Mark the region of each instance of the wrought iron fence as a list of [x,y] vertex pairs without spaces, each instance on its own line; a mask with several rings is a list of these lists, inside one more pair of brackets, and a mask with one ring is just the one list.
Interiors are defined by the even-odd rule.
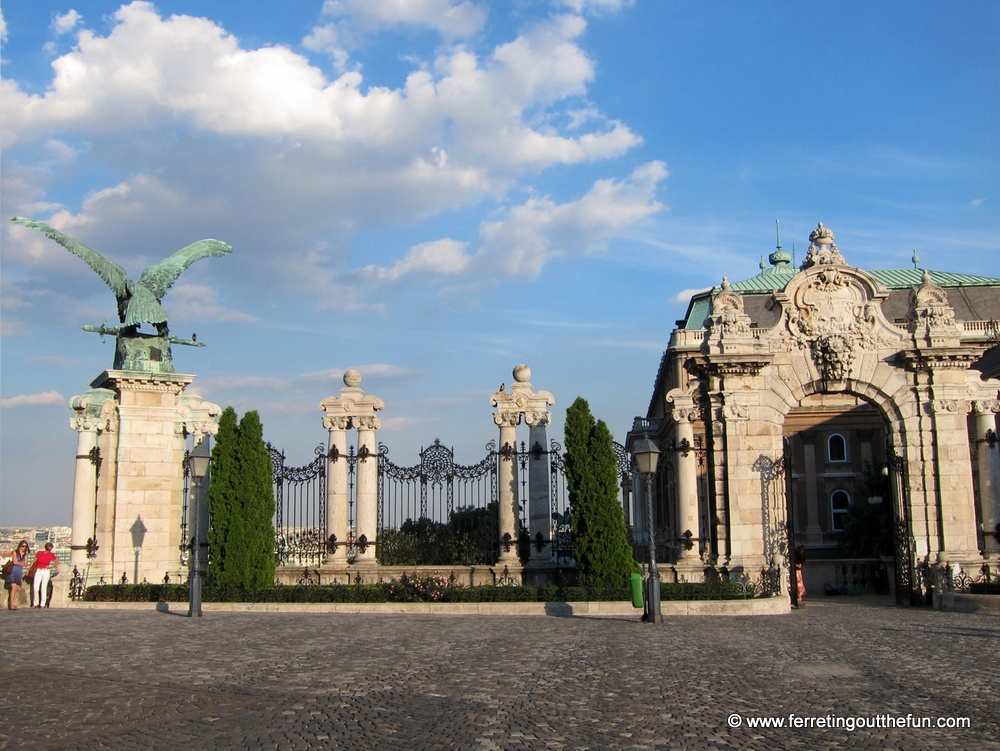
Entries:
[[267,447],[271,457],[276,508],[274,521],[275,535],[275,561],[277,566],[317,566],[324,562],[328,548],[327,513],[327,460],[325,448],[322,444],[316,447],[314,460],[305,466],[297,467],[285,467],[285,455],[268,443]]

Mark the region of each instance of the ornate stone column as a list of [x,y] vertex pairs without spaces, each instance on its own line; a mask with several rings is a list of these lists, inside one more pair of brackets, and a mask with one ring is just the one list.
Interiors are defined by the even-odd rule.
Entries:
[[678,557],[678,570],[682,567],[694,567],[700,571],[701,563],[698,547],[699,543],[699,525],[697,483],[697,460],[694,448],[694,437],[693,422],[698,419],[698,413],[692,404],[673,410],[672,417],[676,426],[674,453],[677,475],[678,517],[678,534],[680,545]]
[[[347,430],[351,425],[351,418],[344,416],[329,416],[324,418],[323,425],[329,430],[328,457],[328,493],[327,516],[327,534],[335,537],[337,543],[345,543],[351,531],[348,510],[348,455]],[[336,554],[334,550],[329,550],[327,559]]]
[[989,556],[997,555],[1000,551],[1000,451],[997,444],[996,416],[1000,409],[1000,400],[981,400],[974,403],[975,417],[975,436],[977,443],[977,458],[978,472],[977,479],[983,540],[982,554]]
[[85,394],[73,397],[68,405],[76,414],[70,421],[70,427],[78,431],[73,503],[71,543],[71,565],[84,566],[88,561],[88,540],[92,546],[96,541],[96,515],[97,493],[100,467],[103,460],[98,449],[98,435],[113,423],[115,415],[115,392],[109,389],[93,389]]
[[499,520],[498,532],[500,544],[499,558],[501,562],[517,561],[516,543],[519,528],[518,511],[518,502],[516,488],[516,428],[520,421],[520,413],[498,413],[493,417],[500,428],[499,445],[500,460],[498,470]]
[[[378,450],[376,431],[382,426],[376,413],[384,408],[384,401],[366,393],[359,387],[363,377],[357,370],[347,370],[342,377],[345,385],[340,391],[340,396],[326,398],[319,404],[325,415],[323,423],[330,432],[329,456],[331,473],[328,489],[328,534],[336,534],[338,543],[343,543],[352,538],[360,543],[355,546],[355,562],[375,565],[378,527],[377,500]],[[358,429],[356,502],[354,525],[352,530],[348,518],[348,467],[346,430],[352,427]]]
[[378,527],[377,508],[377,487],[378,463],[376,431],[381,426],[378,418],[371,416],[353,418],[358,430],[357,497],[356,518],[356,534],[359,545],[356,556],[356,562],[374,564],[376,560],[376,547]]
[[[551,418],[548,407],[554,404],[554,397],[547,391],[534,391],[530,382],[531,369],[521,363],[513,369],[514,382],[509,393],[503,386],[491,398],[491,405],[497,408],[493,419],[500,429],[499,446],[500,461],[498,469],[500,561],[506,563],[517,562],[517,541],[519,529],[519,511],[516,474],[517,428],[523,417],[531,429],[529,449],[538,443],[544,452],[546,438],[545,429]],[[545,540],[551,539],[551,521],[548,508],[548,464],[539,459],[529,462],[529,532],[533,538],[539,531]],[[536,550],[533,555],[538,557],[538,565],[548,564],[550,558]]]

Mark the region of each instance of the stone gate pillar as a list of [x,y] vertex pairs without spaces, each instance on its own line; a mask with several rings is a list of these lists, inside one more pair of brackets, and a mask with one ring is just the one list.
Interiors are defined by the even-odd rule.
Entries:
[[[517,428],[523,417],[531,429],[529,440],[529,451],[538,443],[545,452],[546,428],[552,418],[547,408],[555,403],[552,395],[545,391],[534,391],[530,382],[531,369],[522,363],[513,369],[514,382],[509,393],[504,386],[491,396],[491,404],[497,408],[493,419],[500,429],[499,445],[500,461],[498,471],[500,509],[499,516],[500,558],[501,562],[517,562],[517,541],[520,528],[516,470],[517,450]],[[529,499],[529,532],[532,539],[540,532],[543,540],[551,540],[551,522],[548,499],[548,462],[541,459],[549,455],[535,453],[539,456],[529,461]],[[543,565],[549,561],[548,556],[534,549],[533,553]]]
[[[376,413],[384,408],[384,402],[379,398],[366,394],[359,386],[363,377],[357,370],[347,370],[343,377],[344,387],[340,391],[340,396],[326,398],[319,405],[325,414],[323,425],[329,429],[330,443],[328,450],[330,475],[328,485],[328,533],[336,535],[339,546],[355,540],[355,562],[375,565],[378,527],[377,502],[378,450],[376,432],[382,425]],[[348,516],[348,463],[346,430],[352,427],[358,430],[356,503],[353,527]]]
[[[551,559],[551,536],[552,524],[549,482],[550,478],[550,463],[547,445],[547,427],[551,417],[546,410],[543,419],[539,419],[532,425],[529,421],[528,504],[529,535],[532,543],[529,565],[547,565]],[[541,545],[536,544],[538,540],[542,541]]]
[[[219,406],[183,392],[195,376],[158,372],[107,370],[92,383],[92,391],[71,400],[70,405],[78,414],[70,424],[77,429],[86,428],[88,413],[98,410],[105,430],[94,434],[100,455],[99,476],[97,464],[91,466],[91,437],[86,429],[80,437],[74,504],[73,560],[88,563],[93,575],[102,577],[109,582],[161,582],[167,574],[175,581],[184,575],[180,562],[181,520],[184,498],[184,460],[187,436],[213,434],[218,430],[214,420],[222,412]],[[95,535],[100,545],[93,559],[86,558],[86,540]],[[95,520],[92,480],[96,483],[98,507]]]

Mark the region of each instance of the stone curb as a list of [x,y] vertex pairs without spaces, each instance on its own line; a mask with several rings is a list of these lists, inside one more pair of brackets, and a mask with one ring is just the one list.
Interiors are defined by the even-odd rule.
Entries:
[[[431,603],[203,603],[202,612],[261,612],[373,614],[483,615],[499,615],[629,617],[640,618],[642,610],[633,607],[630,602],[591,602]],[[731,615],[738,616],[787,614],[791,611],[788,599],[775,597],[749,600],[711,601],[674,601],[661,603],[661,611],[664,617],[681,616]],[[174,613],[187,612],[187,603],[74,602],[69,605],[70,609],[115,610],[155,610]]]

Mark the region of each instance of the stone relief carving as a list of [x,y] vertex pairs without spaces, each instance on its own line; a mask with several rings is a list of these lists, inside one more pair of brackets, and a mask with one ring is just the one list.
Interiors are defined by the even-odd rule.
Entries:
[[910,298],[910,310],[908,315],[911,331],[932,334],[957,334],[957,328],[954,310],[949,304],[947,295],[942,287],[933,283],[929,272],[924,270],[921,284],[912,290]]
[[724,276],[721,291],[713,296],[711,302],[711,312],[704,324],[710,338],[719,338],[727,336],[749,335],[751,327],[751,321],[744,311],[744,303],[742,295],[732,291],[728,279]]
[[785,336],[784,332],[770,339],[770,346],[783,351],[811,349],[815,363],[831,373],[848,369],[853,361],[855,349],[873,350],[896,344],[902,337],[882,315],[878,289],[871,280],[861,276],[857,270],[848,266],[833,241],[833,232],[821,225],[811,235],[810,257],[803,265],[805,273],[790,284],[784,293],[776,293],[774,300],[782,304],[784,326],[790,336]]
[[841,381],[847,378],[855,358],[853,341],[848,337],[841,334],[828,334],[820,337],[812,343],[812,355],[824,381]]

